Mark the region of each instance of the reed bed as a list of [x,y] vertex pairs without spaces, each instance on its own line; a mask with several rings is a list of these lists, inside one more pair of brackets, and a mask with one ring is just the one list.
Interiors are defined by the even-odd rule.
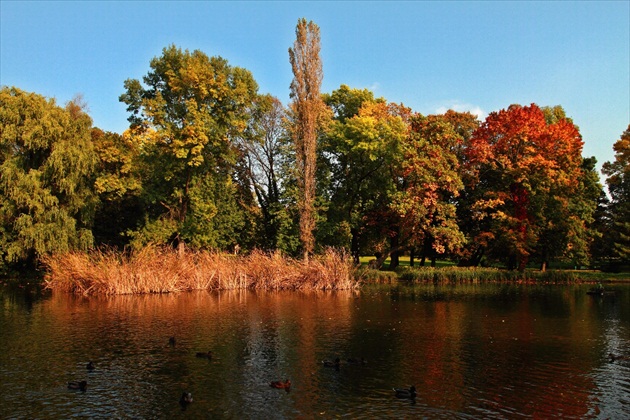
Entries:
[[50,290],[87,295],[105,295],[167,293],[196,290],[223,290],[246,289],[275,290],[344,290],[357,289],[361,283],[356,278],[351,260],[345,252],[330,249],[306,262],[287,257],[278,252],[268,253],[257,251],[241,256],[229,255],[216,252],[186,250],[182,253],[163,247],[146,247],[136,252],[121,252],[109,249],[92,251],[88,253],[76,252],[47,256],[41,260],[46,268],[45,285]]

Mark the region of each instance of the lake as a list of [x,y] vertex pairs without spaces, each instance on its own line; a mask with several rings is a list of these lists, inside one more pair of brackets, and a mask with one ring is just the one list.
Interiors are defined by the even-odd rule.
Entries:
[[[215,419],[374,418],[580,418],[630,418],[630,358],[611,360],[609,354],[630,356],[630,284],[610,285],[618,293],[608,296],[588,296],[588,285],[558,285],[536,286],[491,284],[446,286],[367,286],[357,292],[199,292],[176,294],[87,298],[60,294],[39,294],[26,290],[0,286],[0,417],[5,419],[110,418],[211,418]],[[397,399],[392,389],[413,386],[417,389],[416,399]],[[268,382],[291,379],[291,391],[271,388]],[[87,381],[87,391],[69,390],[68,381]],[[178,402],[183,392],[191,392],[194,402],[182,407]],[[339,368],[323,366],[322,360],[341,359]],[[196,357],[197,352],[213,351],[211,360]],[[91,360],[96,368],[90,371],[85,366]]]

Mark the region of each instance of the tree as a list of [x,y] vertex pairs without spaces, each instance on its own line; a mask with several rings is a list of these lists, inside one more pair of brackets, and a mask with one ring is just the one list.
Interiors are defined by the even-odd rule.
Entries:
[[455,114],[450,113],[449,117],[442,115],[424,116],[417,114],[410,119],[410,130],[405,142],[403,152],[404,158],[401,163],[401,169],[404,186],[394,198],[394,205],[400,216],[402,231],[406,232],[408,245],[414,248],[418,246],[422,249],[423,262],[427,255],[431,257],[434,266],[437,253],[443,255],[447,252],[455,252],[462,246],[464,238],[457,224],[455,200],[463,186],[459,172],[459,162],[457,153],[463,142],[463,138],[457,131],[458,126],[451,123]]
[[613,253],[612,257],[617,260],[619,264],[626,265],[630,263],[630,124],[613,146],[615,153],[615,161],[604,163],[602,170],[603,174],[607,176],[606,182],[610,196],[610,211],[612,228],[610,238]]
[[366,89],[352,89],[348,85],[342,84],[338,89],[329,94],[323,94],[323,101],[332,111],[334,120],[342,124],[345,123],[347,119],[351,118],[359,114],[361,107],[366,103],[386,103],[385,99],[381,98],[374,98],[374,93]]
[[140,199],[142,191],[141,175],[140,145],[128,130],[123,136],[117,133],[105,132],[97,128],[93,128],[91,134],[92,141],[98,159],[95,172],[94,191],[99,197],[100,204],[97,209],[93,229],[95,243],[120,247],[128,244],[127,232],[136,228],[144,218],[144,208]]
[[249,71],[231,66],[221,57],[210,58],[198,50],[191,52],[171,46],[163,49],[162,56],[154,58],[150,64],[151,70],[143,79],[145,87],[137,80],[130,79],[125,82],[126,92],[119,99],[128,105],[130,132],[141,145],[145,171],[142,176],[146,220],[143,226],[133,234],[135,244],[150,242],[181,244],[188,242],[191,246],[225,248],[234,245],[236,233],[245,223],[236,195],[239,191],[234,182],[235,166],[239,155],[235,140],[245,129],[251,104],[256,95],[257,85]]
[[606,192],[603,188],[597,200],[597,206],[593,216],[594,221],[591,226],[591,233],[593,237],[590,247],[590,255],[595,266],[601,267],[605,267],[611,259],[613,254],[611,240],[614,230],[612,223],[613,218],[611,216],[610,201]]
[[85,250],[93,244],[91,225],[96,199],[92,191],[91,179],[95,163],[95,156],[90,137],[92,120],[84,111],[79,98],[69,102],[64,108],[57,106],[54,100],[13,87],[4,87],[0,91],[0,228],[2,232],[0,242],[0,259],[5,265],[22,264],[31,267],[39,257],[52,252],[64,252],[77,249]]
[[[597,162],[595,158],[583,158],[579,170],[574,174],[577,178],[577,184],[571,184],[568,191],[566,185],[560,185],[561,190],[557,191],[558,185],[552,186],[546,196],[545,211],[540,214],[540,230],[534,256],[540,260],[540,268],[544,272],[551,259],[560,258],[570,261],[578,265],[587,265],[590,261],[590,245],[594,238],[594,233],[590,227],[594,221],[594,214],[597,208],[597,202],[602,189],[595,167]],[[541,108],[547,125],[557,124],[563,120],[573,125],[572,120],[566,116],[564,109],[560,106]]]
[[600,194],[602,190],[597,172],[595,170],[596,158],[583,158],[580,170],[577,174],[577,185],[573,186],[570,191],[561,191],[551,188],[544,201],[545,209],[540,215],[540,229],[534,255],[540,262],[541,271],[545,271],[550,261],[555,258],[561,258],[578,265],[587,265],[590,261],[590,246],[596,235],[591,227],[594,222],[594,216]]
[[320,93],[320,89],[323,76],[320,54],[320,38],[319,27],[311,21],[308,22],[303,18],[298,20],[296,28],[296,40],[293,47],[289,49],[289,56],[294,76],[291,86],[292,110],[295,123],[293,130],[296,154],[300,199],[298,204],[300,216],[300,237],[303,249],[304,260],[308,260],[309,256],[314,250],[315,213],[314,208],[316,187],[315,183],[318,128],[321,122],[321,118],[324,113],[324,107]]
[[292,251],[292,246],[287,246],[284,236],[291,223],[284,195],[283,184],[287,183],[286,165],[287,159],[287,146],[286,111],[278,99],[269,95],[261,95],[255,100],[250,115],[250,121],[241,139],[240,146],[242,150],[242,171],[245,182],[254,192],[260,211],[261,229],[257,234],[257,241],[256,246],[266,249],[281,249],[288,252]]
[[548,123],[544,112],[536,104],[527,107],[512,105],[506,110],[491,113],[472,137],[466,155],[470,183],[469,188],[477,190],[475,200],[472,204],[473,218],[487,221],[486,229],[478,234],[480,242],[485,242],[492,246],[495,255],[506,258],[509,267],[523,270],[545,229],[545,215],[560,209],[570,215],[570,198],[576,191],[580,177],[582,141],[578,129],[567,118],[559,118],[556,122]]
[[396,191],[395,179],[392,175],[401,157],[400,147],[407,133],[407,124],[401,114],[404,108],[393,104],[388,104],[382,99],[374,99],[373,94],[366,90],[351,89],[343,85],[339,89],[324,97],[326,104],[332,108],[335,117],[325,135],[322,147],[323,157],[329,172],[329,199],[328,214],[329,236],[344,242],[334,244],[340,246],[349,246],[354,260],[358,264],[361,251],[364,251],[369,237],[381,238],[389,233],[383,224],[385,214],[390,214],[389,207],[393,192]]

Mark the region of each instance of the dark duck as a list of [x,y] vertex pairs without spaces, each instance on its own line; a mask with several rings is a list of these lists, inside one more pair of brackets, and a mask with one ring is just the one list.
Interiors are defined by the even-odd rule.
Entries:
[[83,392],[85,392],[87,388],[87,382],[85,381],[72,381],[67,384],[68,389],[73,390],[79,390]]
[[405,399],[415,399],[416,395],[416,390],[415,386],[411,386],[410,388],[394,388],[393,391],[395,392],[395,396],[398,398]]
[[208,360],[212,359],[212,351],[208,351],[206,352],[198,352],[196,353],[196,357],[201,358],[210,359]]
[[180,398],[179,403],[183,410],[184,409],[189,405],[189,404],[193,402],[193,398],[191,393],[189,392],[183,392]]
[[322,363],[325,367],[332,367],[338,370],[339,370],[340,366],[340,360],[341,359],[337,358],[333,361],[327,360],[323,360]]

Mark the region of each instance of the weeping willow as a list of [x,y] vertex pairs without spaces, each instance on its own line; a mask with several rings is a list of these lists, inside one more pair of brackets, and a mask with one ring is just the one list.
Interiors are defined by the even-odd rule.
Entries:
[[96,203],[90,181],[96,159],[90,136],[92,125],[91,118],[84,112],[80,97],[72,101],[64,107],[57,106],[54,100],[15,88],[4,87],[0,91],[0,232],[0,266],[35,260],[45,254],[75,250],[84,250],[92,245],[91,221]]

